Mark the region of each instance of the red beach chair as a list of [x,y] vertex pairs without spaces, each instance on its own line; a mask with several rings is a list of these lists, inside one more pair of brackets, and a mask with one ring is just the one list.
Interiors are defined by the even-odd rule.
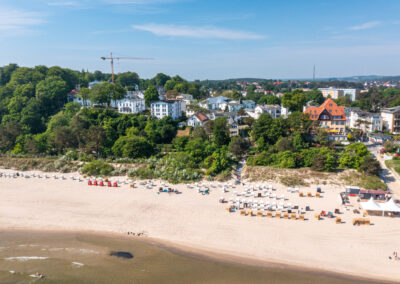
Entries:
[[102,181],[100,181],[99,186],[104,186],[104,182]]
[[117,182],[114,182],[113,185],[113,187],[118,187],[118,186]]
[[90,180],[88,180],[88,185],[91,186],[92,185],[92,181]]
[[94,186],[98,186],[98,182],[95,180],[93,183]]
[[112,187],[112,184],[109,180],[107,183],[108,187]]

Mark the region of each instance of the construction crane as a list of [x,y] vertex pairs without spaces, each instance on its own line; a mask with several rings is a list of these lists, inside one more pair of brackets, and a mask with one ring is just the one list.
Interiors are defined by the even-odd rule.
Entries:
[[149,60],[153,60],[153,58],[149,58],[131,57],[113,57],[113,55],[114,54],[110,53],[110,57],[100,57],[100,59],[105,60],[110,60],[111,66],[112,79],[112,83],[114,83],[114,60]]

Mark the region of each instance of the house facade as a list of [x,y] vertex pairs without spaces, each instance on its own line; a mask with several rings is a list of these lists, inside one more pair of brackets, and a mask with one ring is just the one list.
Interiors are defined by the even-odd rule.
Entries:
[[329,97],[324,103],[319,106],[310,106],[303,112],[309,114],[311,120],[315,121],[319,121],[320,127],[325,129],[332,135],[345,135],[346,131],[346,118],[344,108],[343,106],[339,106]]
[[384,130],[385,129],[394,134],[399,134],[400,132],[400,106],[395,106],[397,107],[386,108],[381,110],[381,117]]
[[181,105],[180,101],[159,101],[151,103],[151,115],[159,119],[161,119],[168,116],[172,117],[173,119],[177,119],[181,117],[182,114]]
[[187,120],[187,125],[193,127],[193,128],[199,126],[204,126],[204,125],[209,119],[205,114],[201,113],[197,113],[193,115]]
[[119,114],[120,113],[129,114],[133,114],[142,112],[146,110],[145,101],[145,100],[137,96],[130,95],[123,99],[117,101],[117,106]]
[[317,90],[321,91],[322,95],[326,98],[330,97],[330,98],[334,99],[338,99],[340,97],[344,96],[349,95],[351,101],[355,101],[356,99],[357,94],[359,94],[359,90],[358,89],[342,88],[335,88],[332,87],[328,88],[320,88]]
[[359,108],[345,108],[346,120],[346,126],[350,128],[354,128],[363,130],[365,132],[370,133],[376,131],[382,131],[383,125],[381,117],[378,113],[372,113],[363,111]]
[[215,110],[222,109],[222,105],[225,105],[231,101],[230,99],[223,96],[220,96],[216,97],[212,97],[207,99],[200,103],[200,106],[206,109],[211,110]]

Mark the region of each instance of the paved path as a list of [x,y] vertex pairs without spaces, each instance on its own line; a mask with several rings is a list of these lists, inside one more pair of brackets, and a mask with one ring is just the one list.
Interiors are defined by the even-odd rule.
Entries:
[[382,174],[381,172],[380,176],[382,179],[387,185],[392,192],[395,197],[396,198],[400,198],[400,175],[393,170],[392,169],[388,169],[385,164],[384,159],[380,157],[379,150],[384,146],[381,144],[376,143],[374,144],[367,143],[364,145],[366,145],[368,149],[377,159],[380,163],[382,168]]

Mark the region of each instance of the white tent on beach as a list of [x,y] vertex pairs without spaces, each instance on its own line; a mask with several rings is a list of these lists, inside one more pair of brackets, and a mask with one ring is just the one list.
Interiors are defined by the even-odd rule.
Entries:
[[372,196],[367,202],[360,202],[360,204],[364,210],[369,211],[382,211],[382,210],[379,204],[375,202],[375,201]]
[[381,204],[380,206],[383,211],[388,212],[400,213],[400,206],[395,203],[393,199],[393,198],[391,199],[385,203]]

